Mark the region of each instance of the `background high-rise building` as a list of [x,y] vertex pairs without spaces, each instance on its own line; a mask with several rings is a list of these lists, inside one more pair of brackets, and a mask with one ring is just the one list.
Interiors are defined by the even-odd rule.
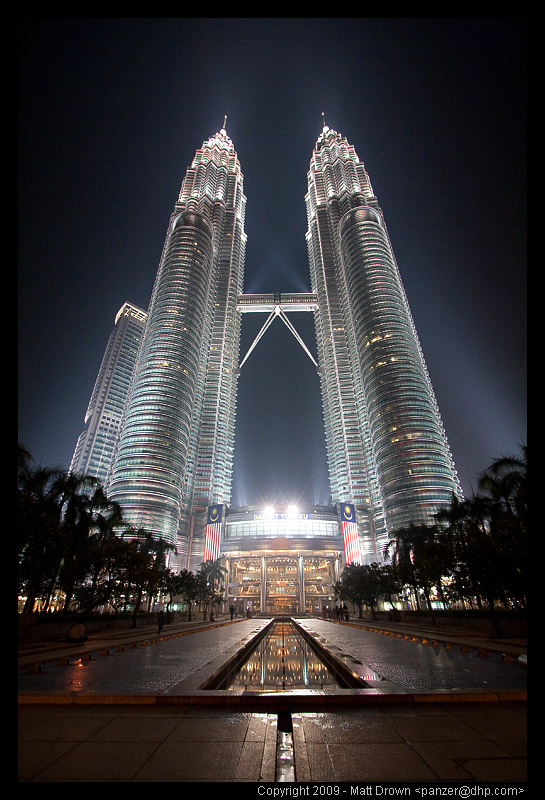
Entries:
[[126,301],[115,316],[115,326],[109,338],[85,417],[85,427],[78,439],[70,467],[70,472],[95,476],[105,484],[109,468],[111,464],[127,399],[138,350],[147,316],[146,312]]

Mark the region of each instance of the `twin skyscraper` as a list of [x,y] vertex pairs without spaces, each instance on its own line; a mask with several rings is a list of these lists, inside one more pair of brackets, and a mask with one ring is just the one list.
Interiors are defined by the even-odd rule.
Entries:
[[[233,471],[236,401],[239,370],[241,320],[245,311],[267,311],[287,318],[288,312],[311,307],[314,316],[332,505],[354,507],[362,561],[382,561],[384,546],[396,529],[426,520],[462,493],[382,212],[364,165],[347,139],[324,124],[311,156],[306,199],[311,293],[301,294],[244,295],[243,288],[246,236],[244,229],[246,203],[241,165],[225,126],[201,145],[187,171],[168,224],[164,246],[147,314],[137,309],[132,316],[141,325],[138,348],[134,348],[134,368],[124,401],[122,419],[112,432],[116,443],[107,469],[107,495],[120,504],[129,522],[167,540],[177,550],[170,555],[171,567],[187,567],[191,555],[202,561],[208,508],[229,506]],[[91,468],[74,460],[71,468],[85,471]]]

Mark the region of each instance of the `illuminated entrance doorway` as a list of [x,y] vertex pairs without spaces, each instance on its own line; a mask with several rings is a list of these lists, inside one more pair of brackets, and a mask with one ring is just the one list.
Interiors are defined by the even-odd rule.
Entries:
[[341,554],[332,552],[299,554],[286,552],[282,554],[262,554],[258,557],[232,553],[224,556],[227,576],[226,597],[227,607],[233,607],[236,615],[274,615],[321,615],[324,608],[331,608],[336,604],[334,586],[338,579],[341,566]]
[[284,614],[290,615],[302,613],[302,593],[299,558],[280,557],[265,559],[266,567],[265,579],[266,583],[265,595],[266,599],[265,610],[267,614],[279,615]]

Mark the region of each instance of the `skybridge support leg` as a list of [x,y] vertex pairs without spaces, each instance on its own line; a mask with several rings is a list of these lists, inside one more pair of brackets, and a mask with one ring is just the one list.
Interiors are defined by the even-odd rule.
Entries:
[[318,364],[310,352],[302,339],[279,305],[276,305],[254,340],[248,351],[239,365],[239,372],[242,367],[257,344],[277,316],[281,319],[313,363],[318,369]]

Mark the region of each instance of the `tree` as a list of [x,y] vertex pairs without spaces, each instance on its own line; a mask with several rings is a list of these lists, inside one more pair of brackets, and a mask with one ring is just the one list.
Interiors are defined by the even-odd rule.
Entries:
[[179,593],[188,607],[188,621],[191,621],[191,617],[192,605],[196,600],[199,594],[199,583],[195,574],[186,569],[180,571],[176,577],[177,583],[179,587]]
[[66,548],[61,565],[58,578],[58,584],[65,594],[64,610],[69,609],[74,593],[75,587],[84,580],[90,568],[89,561],[92,549],[96,547],[97,537],[92,536],[100,530],[103,536],[107,531],[113,535],[124,526],[121,508],[116,502],[109,500],[105,494],[102,486],[98,484],[91,495],[80,494],[75,497],[70,508],[70,512],[65,521],[70,523],[66,528],[65,538]]
[[503,631],[496,610],[496,601],[502,596],[501,558],[494,539],[490,534],[489,521],[490,506],[487,500],[477,496],[465,502],[465,525],[463,549],[457,553],[453,572],[460,587],[465,585],[467,591],[478,599],[479,603],[484,599],[487,605],[498,637],[503,637]]
[[163,587],[169,573],[169,571],[166,566],[166,557],[168,552],[172,550],[175,551],[175,547],[166,542],[162,537],[156,538],[149,536],[148,543],[152,557],[146,588],[148,596],[148,611],[150,610],[153,599]]
[[100,482],[94,477],[66,473],[58,469],[34,467],[29,453],[19,445],[18,472],[18,509],[19,589],[27,594],[24,612],[31,612],[39,596],[46,596],[46,605],[58,578],[60,570],[66,555],[75,553],[88,530],[86,517],[90,491],[100,488]]
[[40,467],[32,468],[29,458],[22,457],[20,452],[18,487],[17,533],[18,537],[18,577],[19,591],[27,596],[22,613],[31,613],[38,597],[45,593],[56,573],[61,555],[59,544],[59,512],[54,487],[60,474],[58,470]]
[[448,541],[452,554],[452,577],[458,594],[471,602],[475,599],[479,606],[484,601],[488,607],[497,636],[503,636],[502,626],[496,610],[497,601],[507,607],[513,605],[525,608],[527,600],[527,511],[526,448],[523,449],[521,458],[507,457],[495,460],[479,478],[477,495],[465,500],[453,499],[450,508],[441,510],[436,516],[443,537]]
[[374,563],[369,565],[357,565],[351,564],[345,567],[341,576],[341,580],[335,585],[336,592],[341,599],[346,599],[358,606],[359,617],[362,618],[362,608],[364,604],[370,607],[373,620],[377,618],[376,609],[382,590],[380,568],[378,564]]
[[487,504],[487,514],[488,532],[494,546],[497,572],[502,585],[498,588],[501,601],[506,606],[512,603],[526,609],[527,602],[527,448],[523,446],[520,458],[508,457],[496,459],[480,477],[478,483],[479,495]]
[[422,590],[433,622],[435,623],[431,598],[431,592],[434,586],[442,596],[442,579],[451,573],[452,565],[452,553],[447,540],[442,537],[439,526],[431,523],[411,523],[406,527],[395,531],[385,550],[385,554],[392,548],[392,562],[396,567],[403,582],[408,583],[413,590],[416,600],[417,606],[419,610],[419,591]]
[[200,598],[204,603],[204,614],[203,619],[206,619],[208,609],[221,600],[221,589],[226,571],[221,563],[221,559],[215,560],[208,560],[201,563],[197,577]]
[[74,596],[78,603],[80,616],[86,617],[97,606],[107,603],[121,585],[130,586],[130,571],[134,572],[134,553],[128,542],[123,539],[121,533],[129,527],[124,523],[121,509],[117,504],[107,500],[100,494],[99,510],[93,516],[91,528],[80,557],[78,568],[85,573],[74,589]]
[[480,491],[494,500],[502,511],[512,517],[517,519],[519,525],[525,529],[527,521],[527,448],[524,444],[521,448],[521,457],[507,456],[494,460],[487,470],[479,476],[478,487]]
[[120,584],[125,582],[123,571],[126,567],[127,561],[131,562],[130,543],[124,541],[110,530],[93,533],[90,538],[90,544],[87,550],[88,570],[86,577],[74,588],[74,598],[78,605],[78,612],[80,620],[85,620],[90,613],[99,606],[109,603]]
[[40,467],[34,468],[31,457],[25,449],[19,447],[19,488],[18,503],[19,567],[20,589],[27,594],[24,612],[32,611],[38,596],[45,597],[45,607],[55,587],[65,591],[65,610],[69,607],[76,585],[85,581],[88,570],[90,538],[102,515],[122,524],[121,508],[106,498],[100,481],[96,477]]
[[161,538],[157,539],[149,532],[142,528],[128,528],[126,534],[130,536],[132,558],[130,559],[128,571],[128,585],[134,588],[134,600],[133,615],[131,627],[136,628],[137,614],[145,591],[151,593],[157,589],[165,572],[165,556],[167,551],[174,548]]
[[396,530],[387,544],[384,553],[386,558],[391,551],[391,563],[395,565],[402,580],[403,584],[407,584],[412,588],[416,603],[417,609],[420,610],[419,593],[419,589],[414,559],[414,554],[415,544],[421,536],[416,526],[412,523],[404,528]]
[[380,583],[380,596],[385,597],[390,604],[392,611],[396,610],[393,600],[394,596],[400,595],[403,590],[404,586],[399,569],[394,564],[382,564],[380,567],[379,577]]
[[166,604],[167,618],[175,596],[180,593],[179,590],[179,575],[173,572],[169,569],[165,568],[159,586],[160,591],[168,594],[168,600]]

